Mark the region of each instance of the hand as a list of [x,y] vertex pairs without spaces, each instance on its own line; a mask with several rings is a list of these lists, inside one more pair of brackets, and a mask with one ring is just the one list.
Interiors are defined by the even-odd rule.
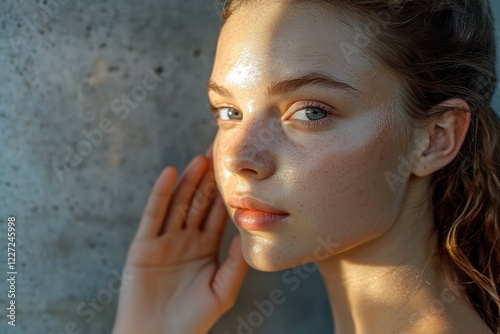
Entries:
[[134,277],[120,292],[117,316],[113,333],[118,334],[132,333],[198,334],[208,332],[218,319],[233,306],[239,290],[248,270],[248,266],[242,257],[239,235],[234,238],[230,247],[228,257],[222,265],[218,265],[218,256],[224,230],[228,217],[223,201],[216,188],[212,169],[211,148],[206,156],[196,156],[186,169],[179,183],[175,188],[177,173],[175,167],[167,167],[162,173],[154,186],[135,237],[129,249],[124,272]]

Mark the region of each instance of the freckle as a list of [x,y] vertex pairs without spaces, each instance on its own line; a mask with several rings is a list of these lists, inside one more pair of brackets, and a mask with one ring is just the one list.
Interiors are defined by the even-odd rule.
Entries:
[[383,156],[380,156],[379,160],[382,161],[386,158],[382,155]]

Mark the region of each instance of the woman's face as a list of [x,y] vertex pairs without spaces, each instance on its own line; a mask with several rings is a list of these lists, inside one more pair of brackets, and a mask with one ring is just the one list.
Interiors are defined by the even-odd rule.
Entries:
[[[401,157],[407,155],[408,147],[398,105],[399,83],[363,50],[353,51],[359,32],[324,11],[308,5],[291,5],[281,1],[260,5],[251,4],[238,9],[228,20],[221,32],[209,88],[210,103],[217,107],[219,128],[213,147],[214,167],[217,184],[231,217],[236,223],[241,234],[244,257],[253,268],[266,271],[282,270],[311,260],[335,255],[385,233],[394,222],[399,210],[406,182],[388,184],[386,173],[397,173]],[[285,214],[265,214],[250,205],[251,211],[237,210],[237,206],[249,205],[233,199],[242,197],[257,199]]]

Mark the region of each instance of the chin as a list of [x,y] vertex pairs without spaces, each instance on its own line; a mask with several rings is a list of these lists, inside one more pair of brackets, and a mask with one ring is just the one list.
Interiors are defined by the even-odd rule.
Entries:
[[306,263],[316,261],[311,254],[307,255],[307,252],[302,252],[288,242],[275,240],[276,239],[261,236],[251,235],[245,232],[241,232],[241,243],[243,257],[250,267],[256,270],[266,272],[272,272],[284,270]]

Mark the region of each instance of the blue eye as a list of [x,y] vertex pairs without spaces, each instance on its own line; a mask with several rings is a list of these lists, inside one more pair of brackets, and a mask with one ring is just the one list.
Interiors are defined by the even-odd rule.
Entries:
[[224,120],[241,120],[243,117],[242,113],[236,109],[235,109],[231,107],[219,107],[210,105],[209,107],[208,107],[213,114],[217,119]]
[[[292,115],[291,119],[297,119],[307,121],[314,121],[322,119],[328,116],[329,114],[328,112],[317,107],[307,107],[300,110],[299,110]],[[296,115],[300,116],[302,117],[296,117],[298,116]]]
[[243,117],[242,113],[239,111],[233,108],[229,107],[222,107],[224,108],[219,108],[219,118],[222,120],[241,120]]

